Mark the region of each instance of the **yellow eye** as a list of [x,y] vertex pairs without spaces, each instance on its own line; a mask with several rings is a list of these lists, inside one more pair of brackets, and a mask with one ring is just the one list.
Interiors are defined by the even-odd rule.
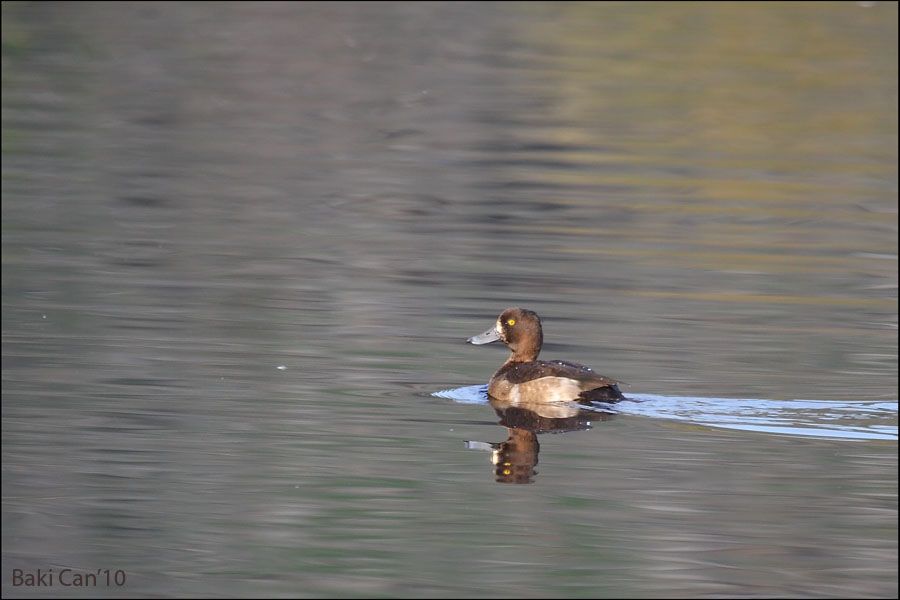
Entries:
[[509,319],[507,322],[508,325],[510,326],[514,326],[516,322],[515,319]]

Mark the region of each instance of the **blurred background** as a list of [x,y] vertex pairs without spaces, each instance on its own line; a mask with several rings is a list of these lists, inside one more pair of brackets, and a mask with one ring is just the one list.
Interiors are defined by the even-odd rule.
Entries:
[[[897,4],[893,2],[323,3],[59,3],[2,3],[2,596],[511,597],[897,597],[897,442],[826,440],[712,429],[635,415],[597,421],[591,430],[540,435],[540,455],[532,485],[497,485],[489,454],[465,449],[465,440],[501,442],[510,434],[491,407],[432,397],[435,390],[484,383],[505,357],[503,348],[466,346],[462,340],[487,328],[506,305],[525,305],[544,317],[545,357],[578,360],[627,383],[625,393],[853,401],[897,399]],[[12,569],[124,570],[125,586],[14,588]]]

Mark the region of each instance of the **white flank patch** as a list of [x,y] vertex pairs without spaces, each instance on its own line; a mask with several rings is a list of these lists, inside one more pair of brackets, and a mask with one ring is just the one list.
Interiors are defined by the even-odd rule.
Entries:
[[550,376],[514,385],[510,391],[510,403],[541,403],[562,402],[574,400],[583,391],[579,382],[565,377]]

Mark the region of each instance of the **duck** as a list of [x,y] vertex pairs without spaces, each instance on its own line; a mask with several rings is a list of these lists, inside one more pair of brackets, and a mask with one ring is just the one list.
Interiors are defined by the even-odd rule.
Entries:
[[596,401],[610,403],[626,399],[618,387],[620,382],[597,373],[593,369],[577,363],[559,360],[546,361],[537,359],[543,345],[542,319],[533,311],[518,307],[509,307],[501,313],[492,327],[483,333],[466,339],[469,344],[480,345],[502,341],[512,353],[491,378],[488,385],[488,394],[492,398],[515,405],[563,402],[575,402],[584,404]]

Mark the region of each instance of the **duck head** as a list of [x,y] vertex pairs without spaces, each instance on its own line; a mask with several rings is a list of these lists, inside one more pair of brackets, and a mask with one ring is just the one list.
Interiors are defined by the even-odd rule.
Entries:
[[519,362],[527,362],[536,360],[543,342],[541,322],[539,316],[533,311],[517,307],[510,307],[501,313],[493,327],[481,334],[468,338],[468,342],[477,345],[486,344],[501,340],[512,352],[510,361]]

